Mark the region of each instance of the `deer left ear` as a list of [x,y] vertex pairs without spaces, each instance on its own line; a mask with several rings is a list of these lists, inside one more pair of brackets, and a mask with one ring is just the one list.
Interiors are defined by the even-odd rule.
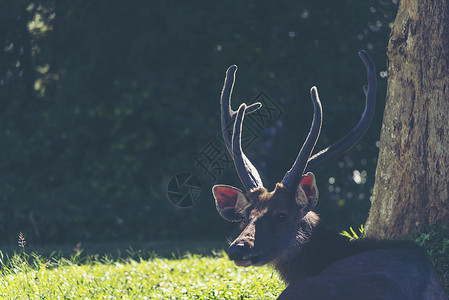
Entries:
[[314,174],[308,171],[302,178],[298,186],[295,197],[296,202],[302,209],[305,214],[314,209],[317,203],[318,199],[318,190],[317,188]]
[[244,217],[244,213],[245,209],[249,206],[249,202],[241,190],[237,189],[237,188],[225,185],[215,185],[212,189],[213,194],[215,199],[217,211],[225,220],[233,222],[241,221]]

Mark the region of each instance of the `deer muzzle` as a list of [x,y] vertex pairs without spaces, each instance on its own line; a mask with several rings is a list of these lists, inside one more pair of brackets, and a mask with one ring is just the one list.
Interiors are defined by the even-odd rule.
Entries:
[[232,243],[228,250],[228,255],[229,259],[234,261],[235,265],[240,267],[241,266],[246,267],[257,264],[259,260],[257,254],[252,253],[250,245],[245,243]]

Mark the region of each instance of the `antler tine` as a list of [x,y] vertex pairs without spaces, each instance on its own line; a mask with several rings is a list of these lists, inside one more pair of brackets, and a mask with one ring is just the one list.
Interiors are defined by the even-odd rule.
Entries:
[[[230,154],[232,155],[232,149],[231,145],[232,131],[235,118],[236,112],[232,110],[231,105],[231,97],[234,85],[235,79],[235,74],[237,70],[237,65],[233,65],[228,68],[226,72],[226,76],[223,88],[220,99],[221,105],[221,120],[223,137],[227,148]],[[246,107],[246,113],[249,114],[259,109],[263,105],[259,102],[258,102]]]
[[241,145],[241,139],[243,123],[244,115],[247,108],[246,104],[241,104],[237,112],[236,120],[234,124],[232,140],[232,147],[234,163],[238,174],[243,184],[248,191],[254,188],[263,186],[262,182],[258,173],[256,169],[250,162],[243,152]]
[[315,86],[311,88],[311,96],[314,106],[314,114],[312,123],[311,128],[307,137],[293,165],[289,171],[285,175],[281,183],[288,188],[295,189],[303,175],[309,158],[315,146],[319,136],[321,130],[322,120],[322,108],[320,100],[318,94],[317,89]]
[[327,148],[312,156],[309,160],[305,171],[307,172],[315,169],[323,163],[342,154],[348,150],[364,136],[373,118],[375,108],[376,92],[377,81],[376,78],[376,69],[374,63],[368,53],[362,50],[359,54],[367,69],[368,86],[363,87],[366,98],[365,110],[361,118],[355,128],[349,132],[346,136]]
[[[248,114],[253,112],[260,108],[263,105],[259,102],[249,105],[243,104],[239,107],[239,111],[237,112],[232,110],[231,105],[231,96],[235,80],[235,74],[237,70],[237,65],[232,65],[227,70],[224,84],[220,99],[221,105],[221,118],[222,130],[224,141],[229,152],[234,161],[237,172],[243,184],[248,191],[253,188],[263,186],[262,182],[256,168],[252,164],[242,151],[241,146],[241,126],[242,128],[244,113]],[[237,151],[233,150],[234,138],[238,139],[235,143]],[[241,112],[240,119],[238,116],[238,112]],[[239,131],[235,134],[236,129]]]

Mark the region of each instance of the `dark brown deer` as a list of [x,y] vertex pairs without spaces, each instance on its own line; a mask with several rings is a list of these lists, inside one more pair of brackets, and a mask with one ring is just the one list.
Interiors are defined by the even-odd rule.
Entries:
[[260,108],[260,102],[252,105],[241,104],[237,111],[232,111],[230,100],[235,78],[236,66],[232,66],[228,69],[221,97],[222,130],[225,143],[234,161],[237,172],[247,192],[225,185],[214,185],[213,190],[217,210],[224,219],[234,222],[242,221],[245,227],[241,233],[231,244],[228,251],[228,257],[238,266],[244,266],[272,264],[288,286],[277,299],[447,299],[441,284],[426,253],[414,243],[405,241],[382,241],[363,239],[351,243],[347,238],[326,229],[319,221],[319,217],[313,211],[318,199],[318,191],[314,176],[310,171],[325,162],[344,153],[363,136],[370,124],[374,111],[376,91],[376,75],[375,66],[368,54],[363,51],[359,53],[367,69],[368,86],[364,86],[366,101],[365,111],[356,127],[339,141],[315,155],[311,156],[320,132],[322,120],[322,110],[316,87],[312,87],[311,94],[314,107],[314,115],[310,131],[292,167],[271,193],[264,188],[257,170],[242,151],[241,142],[242,127],[244,116]]

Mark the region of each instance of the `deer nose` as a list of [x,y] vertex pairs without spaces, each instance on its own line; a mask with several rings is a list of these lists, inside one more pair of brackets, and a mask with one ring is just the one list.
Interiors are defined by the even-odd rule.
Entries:
[[245,243],[238,243],[236,244],[231,244],[228,250],[228,256],[230,260],[237,260],[242,259],[247,255],[249,254],[250,250],[250,245],[249,245]]

